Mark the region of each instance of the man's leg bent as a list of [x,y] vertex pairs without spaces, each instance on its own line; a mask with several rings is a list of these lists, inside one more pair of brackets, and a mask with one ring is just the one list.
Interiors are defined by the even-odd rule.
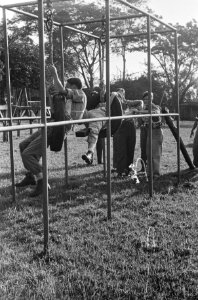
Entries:
[[[40,136],[40,131],[37,131],[31,135],[20,143],[19,146],[21,157],[24,164],[23,157],[23,153],[28,146],[39,136]],[[29,171],[25,176],[21,182],[16,183],[16,187],[23,187],[29,185],[35,185],[36,183],[35,177],[34,176],[30,170],[26,168]],[[25,168],[25,165],[24,166]]]
[[28,145],[40,135],[40,131],[37,131],[31,135],[27,138],[22,141],[19,145],[20,153],[22,153],[28,146]]
[[28,145],[23,151],[21,154],[22,160],[25,168],[33,174],[36,175],[40,173],[42,173],[42,167],[39,161],[42,155],[42,137],[41,133],[35,136],[35,137]]
[[92,164],[93,162],[93,154],[95,151],[96,145],[98,140],[98,136],[101,129],[103,125],[103,122],[99,121],[100,122],[93,122],[89,123],[89,133],[87,141],[88,143],[88,152],[86,154],[82,155],[82,159],[88,164]]

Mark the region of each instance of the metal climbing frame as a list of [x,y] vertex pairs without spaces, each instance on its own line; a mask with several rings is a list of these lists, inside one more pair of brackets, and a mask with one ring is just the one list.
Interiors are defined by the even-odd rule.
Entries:
[[[177,113],[165,115],[173,115],[177,117],[177,132],[178,136],[177,143],[177,155],[178,183],[180,179],[180,132],[179,109],[178,69],[178,60],[177,62],[178,51],[177,32],[175,28],[165,23],[161,20],[137,8],[126,1],[120,0],[116,1],[135,10],[138,14],[110,18],[110,0],[104,0],[106,14],[105,18],[77,22],[63,23],[53,22],[54,26],[59,26],[60,31],[61,49],[61,56],[62,60],[61,67],[61,80],[64,81],[64,66],[63,43],[63,29],[66,28],[93,38],[98,40],[101,46],[101,38],[92,34],[80,30],[70,26],[73,25],[84,24],[94,22],[106,22],[106,34],[105,38],[106,50],[106,100],[107,114],[105,118],[90,119],[86,119],[75,121],[70,121],[47,123],[45,111],[46,111],[46,101],[41,101],[41,124],[13,125],[13,120],[11,110],[11,91],[10,80],[9,57],[9,51],[7,25],[6,10],[10,10],[16,13],[22,14],[38,20],[39,30],[39,41],[40,77],[40,99],[46,99],[45,82],[45,61],[44,38],[44,3],[47,3],[47,0],[39,0],[37,1],[31,1],[18,4],[0,6],[3,10],[3,22],[5,42],[5,55],[6,77],[6,84],[8,99],[8,118],[9,126],[5,127],[0,127],[0,132],[9,131],[10,149],[10,154],[12,181],[12,194],[14,202],[15,200],[15,175],[13,149],[13,141],[12,132],[20,129],[41,128],[43,139],[42,138],[44,184],[43,203],[44,235],[44,253],[48,252],[49,242],[48,190],[47,183],[48,183],[47,160],[47,127],[52,126],[56,126],[68,124],[84,123],[98,120],[107,121],[107,217],[111,220],[111,170],[110,166],[111,156],[110,152],[111,120],[123,118],[121,119],[129,118],[129,116],[115,117],[110,117],[110,39],[117,38],[121,38],[127,36],[145,36],[147,40],[148,78],[149,83],[148,87],[150,104],[148,115],[130,115],[135,118],[148,116],[150,118],[149,137],[153,136],[151,123],[152,119],[151,104],[152,81],[151,76],[151,34],[159,34],[174,33],[175,43],[175,78],[177,109]],[[130,19],[133,18],[147,18],[147,32],[124,35],[110,35],[110,21],[119,20]],[[153,196],[152,157],[152,144],[150,139],[149,150],[150,148],[149,159],[150,176],[149,181],[149,195]],[[38,16],[18,9],[16,8],[29,5],[38,5]],[[156,31],[151,31],[151,20],[154,20],[165,26],[168,30]],[[65,146],[65,178],[67,184],[68,178],[67,143]],[[52,0],[52,2],[67,1],[71,0]],[[99,70],[102,72],[101,65]],[[163,114],[158,115],[163,116]]]

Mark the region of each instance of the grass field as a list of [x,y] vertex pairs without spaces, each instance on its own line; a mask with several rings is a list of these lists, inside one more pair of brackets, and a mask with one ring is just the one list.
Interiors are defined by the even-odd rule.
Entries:
[[[86,150],[86,141],[82,138],[76,138],[72,132],[68,137],[69,145],[69,184],[66,188],[64,181],[64,152],[53,153],[48,150],[49,182],[52,188],[49,194],[50,250],[50,260],[46,261],[39,256],[43,249],[42,196],[34,199],[27,198],[31,188],[22,188],[17,190],[16,203],[12,203],[9,149],[9,143],[3,143],[1,133],[0,182],[0,300],[21,299],[121,299],[171,299],[183,299],[194,300],[198,299],[198,206],[197,197],[198,175],[197,171],[187,172],[188,167],[181,154],[181,183],[177,187],[177,178],[174,173],[177,169],[176,144],[168,128],[165,127],[162,166],[162,176],[154,182],[154,195],[152,199],[148,197],[148,183],[142,181],[140,185],[134,185],[129,177],[121,178],[112,177],[112,221],[107,220],[107,208],[106,181],[103,177],[102,165],[96,165],[96,157],[93,166],[86,166],[80,157]],[[18,139],[14,131],[14,149],[16,181],[20,180],[24,174],[18,148],[18,144],[30,131],[23,131]],[[181,122],[181,135],[185,144],[189,144],[189,136],[192,122]],[[137,140],[135,156],[139,158],[139,130],[137,130]],[[188,152],[192,158],[192,148],[188,147]]]

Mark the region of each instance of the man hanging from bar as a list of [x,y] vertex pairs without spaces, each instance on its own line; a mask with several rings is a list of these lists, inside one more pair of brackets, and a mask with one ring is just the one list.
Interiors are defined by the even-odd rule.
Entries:
[[[64,113],[66,121],[71,119],[76,120],[81,119],[84,113],[87,103],[87,99],[85,94],[82,89],[82,84],[80,78],[70,78],[67,80],[66,89],[62,84],[58,76],[57,70],[53,64],[49,68],[54,82],[53,86],[50,86],[49,91],[52,97],[51,106],[52,116],[55,111],[59,111],[58,116],[60,116],[62,111]],[[36,185],[36,188],[30,193],[30,197],[35,197],[41,194],[43,189],[43,179],[42,166],[39,161],[42,156],[42,137],[41,130],[39,130],[20,143],[19,145],[21,156],[24,166],[28,172],[25,177],[22,181],[16,184],[16,187],[23,187],[29,185]],[[59,143],[59,140],[55,141],[57,134],[53,134],[54,128],[48,126],[47,137],[47,146],[54,147],[56,150],[56,143]],[[67,132],[72,126],[66,127]],[[62,130],[63,126],[59,126],[60,130]],[[61,101],[56,101],[60,98],[61,96]],[[60,146],[58,150],[62,150]],[[54,121],[61,121],[59,120],[51,120]],[[63,141],[61,141],[61,146],[62,146]]]
[[[88,149],[87,153],[82,155],[82,159],[90,166],[93,162],[93,154],[94,154],[100,131],[100,130],[106,126],[106,122],[102,121],[97,121],[93,122],[89,122],[87,125],[89,129],[88,134],[87,143],[88,141]],[[141,100],[126,100],[125,97],[125,91],[124,89],[120,89],[116,92],[112,92],[110,96],[110,104],[111,106],[115,97],[119,98],[120,105],[125,106],[125,110],[126,109],[128,108],[128,112],[125,112],[125,114],[131,114],[135,111],[139,110],[143,108],[143,101]],[[106,103],[100,103],[100,105],[95,109],[89,111],[85,111],[83,118],[104,118],[106,115]]]

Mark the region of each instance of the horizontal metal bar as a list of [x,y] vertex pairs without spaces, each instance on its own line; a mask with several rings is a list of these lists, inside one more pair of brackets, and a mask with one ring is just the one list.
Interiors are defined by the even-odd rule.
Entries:
[[101,38],[97,36],[86,32],[81,30],[79,30],[75,28],[69,26],[63,25],[64,28],[74,31],[78,33],[79,33],[89,36],[93,38],[101,40],[99,39]]
[[[98,19],[96,19],[84,21],[74,22],[67,22],[61,24],[63,25],[76,25],[87,24],[101,22],[106,22],[106,19],[102,18]],[[139,14],[135,15],[131,15],[116,17],[112,17],[111,16],[110,21],[123,20],[134,18],[143,17],[145,17],[145,15],[141,14],[142,15]]]
[[21,125],[5,126],[0,127],[0,132],[13,131],[21,130],[32,129],[45,127],[45,125],[41,123],[39,124],[38,122],[37,124],[33,124]]
[[[25,2],[17,3],[16,5],[16,3],[4,5],[2,6],[7,9],[8,8],[17,7],[26,6],[33,5],[37,5],[38,3],[38,1],[28,1],[30,2]],[[52,3],[63,2],[68,1],[72,1],[70,0],[51,0]],[[47,3],[49,1],[45,0],[43,2],[43,3]]]
[[[131,37],[146,36],[147,34],[147,32],[144,32],[140,33],[134,33],[128,34],[118,35],[114,35],[110,36],[111,39],[116,38],[130,37],[133,36]],[[157,34],[165,34],[174,32],[170,30],[165,30],[163,31],[152,31],[151,33],[152,35]]]
[[122,4],[123,4],[143,14],[147,16],[149,16],[154,20],[162,24],[163,25],[167,26],[169,28],[174,31],[177,31],[175,30],[177,29],[172,26],[166,23],[154,16],[138,8],[131,4],[126,1],[122,0],[116,0],[119,2]]
[[75,120],[69,121],[53,122],[47,123],[47,127],[51,127],[64,125],[69,124],[82,124],[91,122],[115,120],[124,119],[133,118],[137,118],[159,116],[177,116],[180,114],[175,113],[172,113],[168,114],[149,114],[127,115],[111,117],[95,118],[87,119]]
[[[46,123],[47,127],[52,127],[61,126],[69,124],[82,124],[92,122],[102,121],[115,120],[122,119],[137,118],[155,116],[179,116],[179,114],[177,113],[169,113],[165,114],[140,114],[136,115],[130,114],[132,115],[127,115],[112,117],[96,118],[84,119],[67,121],[53,122]],[[0,132],[7,131],[23,130],[24,129],[38,128],[45,127],[45,124],[28,124],[26,125],[22,125],[4,126],[0,127]]]

